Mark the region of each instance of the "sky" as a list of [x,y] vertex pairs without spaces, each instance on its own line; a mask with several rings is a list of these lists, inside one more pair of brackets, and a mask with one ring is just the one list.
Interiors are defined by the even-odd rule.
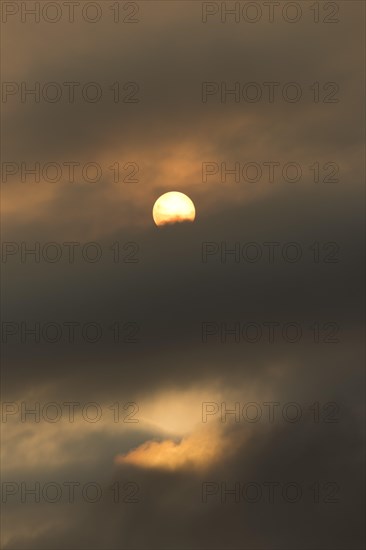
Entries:
[[[1,429],[2,547],[6,550],[355,550],[364,549],[364,174],[364,4],[358,1],[316,2],[204,2],[187,0],[124,2],[29,2],[2,2],[2,324]],[[196,221],[156,227],[151,212],[157,198],[169,190],[183,192],[195,203]]]

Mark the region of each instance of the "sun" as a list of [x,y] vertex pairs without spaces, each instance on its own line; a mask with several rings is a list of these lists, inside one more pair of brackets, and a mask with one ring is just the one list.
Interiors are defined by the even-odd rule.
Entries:
[[172,191],[164,194],[159,197],[154,204],[152,214],[154,221],[157,226],[160,226],[188,221],[193,222],[195,218],[196,214],[194,203],[192,201],[188,196],[180,192]]

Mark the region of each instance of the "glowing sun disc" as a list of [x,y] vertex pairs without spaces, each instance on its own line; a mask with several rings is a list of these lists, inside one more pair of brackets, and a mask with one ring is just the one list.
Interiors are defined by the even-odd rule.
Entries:
[[194,221],[196,213],[194,204],[188,196],[180,192],[167,192],[159,197],[154,204],[152,213],[155,224],[159,226],[187,221]]

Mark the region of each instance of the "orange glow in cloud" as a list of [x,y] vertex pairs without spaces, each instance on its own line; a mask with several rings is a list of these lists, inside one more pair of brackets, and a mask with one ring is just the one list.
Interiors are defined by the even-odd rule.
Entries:
[[233,453],[243,442],[243,437],[230,438],[230,433],[225,433],[223,427],[216,423],[204,428],[200,428],[194,431],[189,435],[183,438],[179,443],[175,443],[172,439],[167,439],[163,441],[149,441],[123,455],[117,455],[115,459],[115,464],[129,464],[143,468],[150,469],[150,468],[174,471],[187,468],[198,470],[205,469],[221,459],[224,454]]
[[225,445],[219,429],[215,426],[210,429],[202,430],[196,432],[184,438],[177,444],[171,439],[160,442],[154,441],[148,441],[135,449],[123,455],[118,455],[115,459],[115,464],[129,464],[144,468],[150,468],[165,469],[173,471],[179,469],[190,468],[201,469],[211,464],[220,458],[224,450]]

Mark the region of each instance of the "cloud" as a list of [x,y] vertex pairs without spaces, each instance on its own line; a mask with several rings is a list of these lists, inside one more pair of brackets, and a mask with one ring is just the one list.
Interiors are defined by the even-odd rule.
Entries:
[[172,440],[156,441],[148,441],[135,449],[123,455],[118,455],[115,459],[115,464],[128,465],[132,465],[145,468],[154,468],[166,470],[187,469],[201,469],[220,459],[223,452],[223,443],[218,430],[211,430],[210,433],[206,430],[201,432],[195,433],[183,439],[178,443]]
[[[5,240],[33,243],[98,241],[103,251],[102,260],[92,265],[84,261],[49,263],[11,257],[2,267],[7,288],[2,301],[3,319],[12,323],[100,323],[103,335],[99,342],[68,342],[65,336],[58,342],[11,339],[3,345],[2,398],[18,402],[100,402],[106,415],[103,421],[91,425],[78,415],[74,423],[20,422],[13,418],[1,426],[4,439],[3,479],[18,482],[98,481],[109,498],[113,485],[139,484],[139,501],[130,505],[110,498],[93,505],[80,498],[73,504],[13,500],[5,505],[4,546],[7,550],[147,549],[288,548],[299,550],[363,548],[362,521],[362,431],[364,318],[362,312],[363,252],[363,120],[362,116],[363,3],[339,0],[339,24],[313,23],[314,7],[301,2],[301,22],[222,23],[219,16],[206,24],[201,23],[201,2],[183,2],[140,2],[141,23],[134,25],[114,24],[106,1],[104,22],[94,25],[83,22],[53,24],[10,22],[4,25],[3,80],[35,82],[99,81],[107,94],[100,104],[23,102],[13,96],[3,107],[3,161],[19,163],[80,162],[75,182],[68,182],[66,168],[59,182],[22,182],[19,173],[3,184],[2,201]],[[272,481],[301,483],[306,496],[313,482],[337,482],[341,488],[339,503],[265,503],[221,502],[221,484]],[[220,102],[220,93],[202,104],[201,87],[203,81],[222,83],[280,81],[279,102]],[[159,194],[176,189],[191,196],[197,211],[196,223],[167,226],[160,232],[153,224],[152,207]],[[107,88],[115,80],[139,82],[141,101],[135,104],[114,103]],[[232,410],[236,403],[258,402],[264,411],[258,423],[220,417],[222,404]],[[263,329],[259,343],[221,339],[221,328],[256,323]],[[258,183],[222,176],[221,162],[228,166],[257,162],[264,173]],[[116,402],[138,402],[139,424],[114,423],[110,406]],[[264,252],[259,262],[237,261],[224,251],[249,242],[258,243]],[[312,83],[338,82],[339,103],[313,102]],[[134,321],[140,326],[138,343],[114,342],[112,324]],[[115,243],[137,242],[139,247],[137,263],[114,262],[111,247]],[[115,182],[112,165],[138,164],[138,182]],[[314,324],[319,323],[321,337],[327,322],[339,323],[339,343],[315,342]],[[282,102],[281,85],[298,80],[304,95],[299,103]],[[89,162],[98,162],[104,172],[98,183],[83,181],[79,168]],[[299,242],[303,253],[300,263],[285,262],[281,252],[282,243]],[[299,422],[284,422],[281,411],[287,402],[299,402],[304,414]],[[281,338],[283,323],[300,323],[304,335],[294,344]],[[290,161],[300,164],[303,176],[297,183],[283,180],[282,167]],[[264,402],[279,402],[279,416],[273,425],[266,420]],[[339,263],[327,263],[325,244],[333,241],[339,245]],[[268,264],[264,243],[280,242],[278,261]],[[205,505],[202,501],[202,482],[217,483],[218,491]],[[329,401],[339,404],[340,422],[325,421]],[[217,403],[217,412],[202,424],[202,401]],[[339,165],[338,182],[324,182],[329,161]],[[265,163],[281,163],[273,182],[266,180]],[[217,252],[202,262],[202,246],[206,242],[217,244]],[[218,332],[202,342],[202,322],[212,323]],[[219,171],[203,181],[202,162],[211,162]],[[276,342],[268,342],[266,324],[279,323]],[[335,7],[319,5],[321,19]],[[313,261],[318,245],[322,261]],[[321,421],[313,420],[318,405]],[[319,181],[313,179],[318,165]]]

